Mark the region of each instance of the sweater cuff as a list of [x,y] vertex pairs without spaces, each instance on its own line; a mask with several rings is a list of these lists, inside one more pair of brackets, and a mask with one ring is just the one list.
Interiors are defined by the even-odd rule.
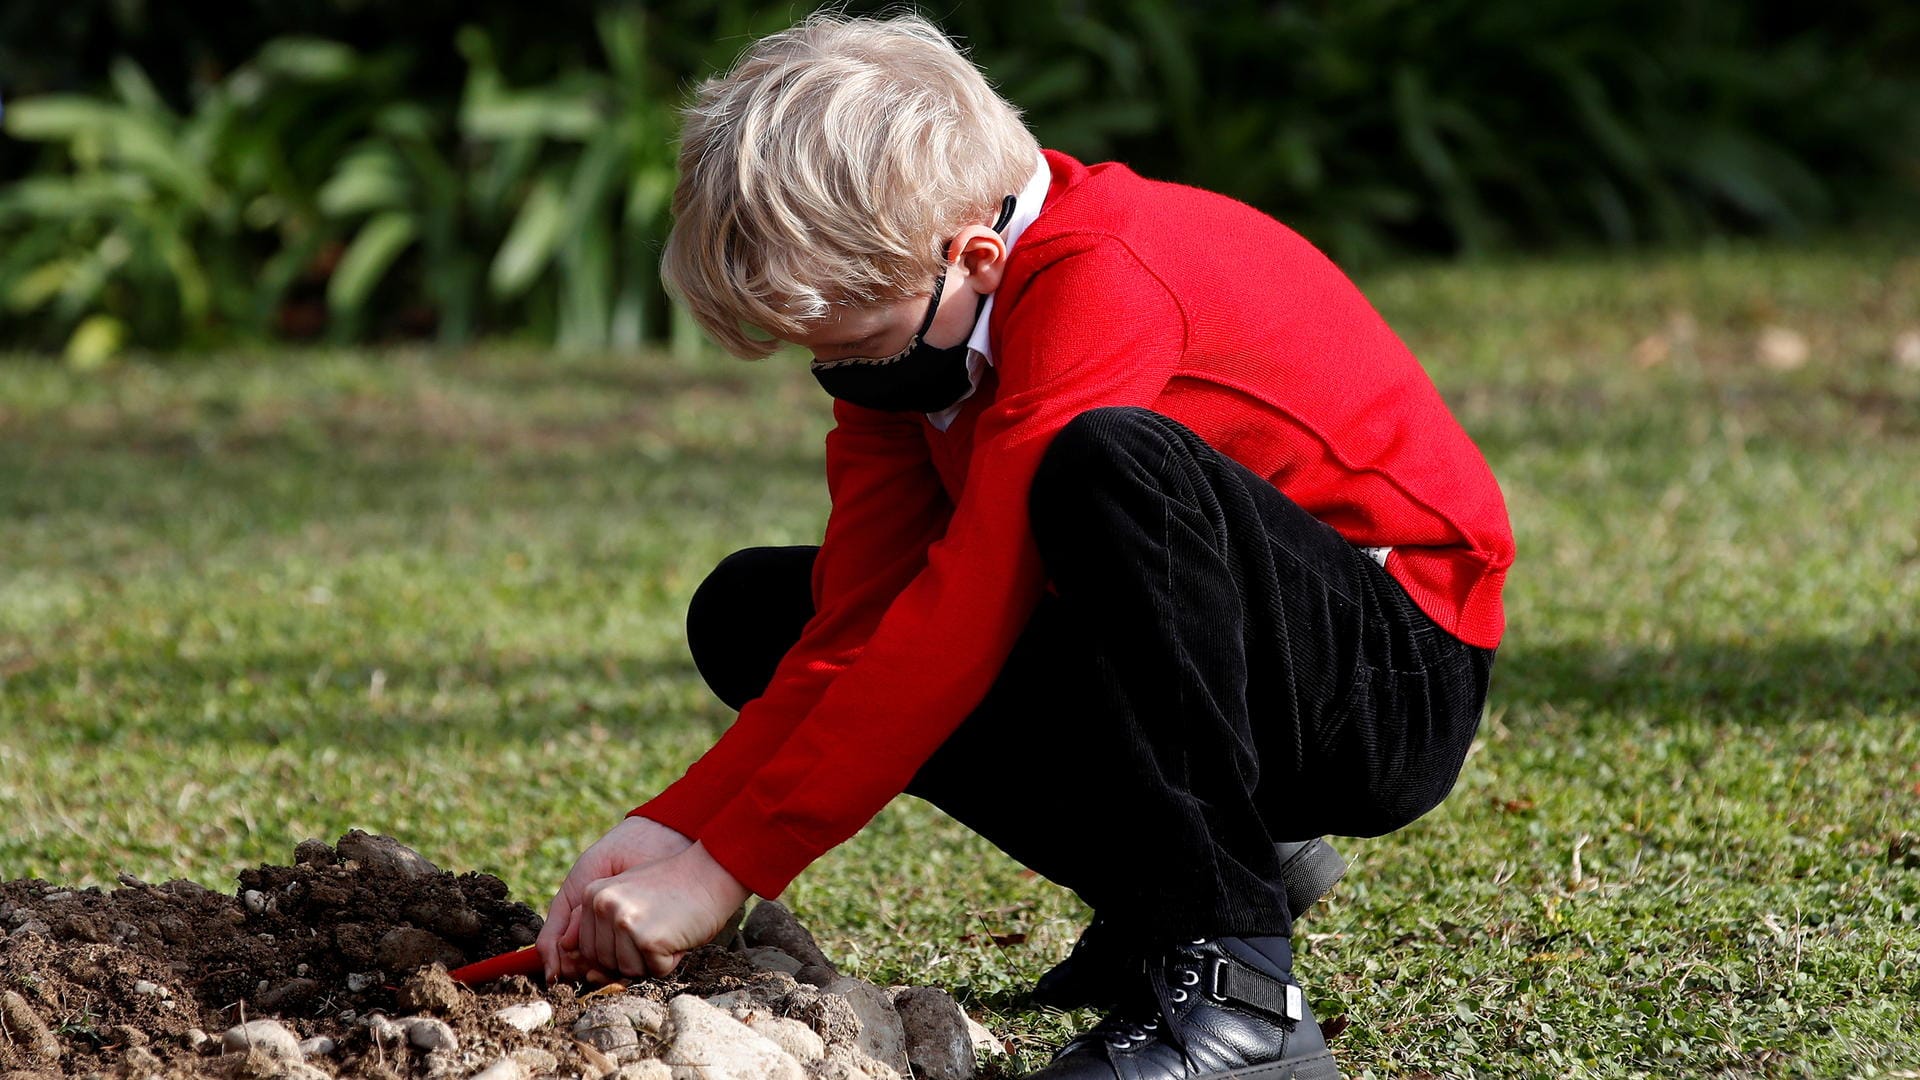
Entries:
[[712,811],[705,805],[706,800],[689,790],[685,784],[677,782],[627,813],[625,817],[644,817],[670,827],[692,840],[698,840],[703,827],[712,815]]
[[828,850],[808,842],[778,822],[750,794],[741,793],[707,823],[699,839],[710,856],[733,875],[737,881],[763,899],[775,899],[799,873]]

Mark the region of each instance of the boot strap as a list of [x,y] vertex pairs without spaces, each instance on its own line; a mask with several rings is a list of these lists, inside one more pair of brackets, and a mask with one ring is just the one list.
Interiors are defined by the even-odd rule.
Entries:
[[1295,1023],[1304,1017],[1303,993],[1297,984],[1285,982],[1238,962],[1216,956],[1211,958],[1208,971],[1203,981],[1207,994],[1217,1000],[1233,1000]]

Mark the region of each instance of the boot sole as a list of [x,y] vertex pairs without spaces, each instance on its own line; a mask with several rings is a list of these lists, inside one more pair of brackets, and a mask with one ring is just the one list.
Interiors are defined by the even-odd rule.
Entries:
[[1332,1052],[1309,1057],[1264,1063],[1217,1073],[1206,1074],[1206,1080],[1344,1080]]
[[1289,907],[1295,919],[1301,918],[1326,895],[1349,868],[1344,857],[1323,838],[1318,838],[1297,853],[1282,867],[1282,877],[1287,886]]

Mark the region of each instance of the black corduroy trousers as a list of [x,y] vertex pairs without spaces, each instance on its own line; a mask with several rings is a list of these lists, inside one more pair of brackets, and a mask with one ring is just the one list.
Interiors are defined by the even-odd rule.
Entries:
[[[1073,891],[1110,921],[1148,939],[1291,934],[1275,843],[1324,835],[1375,836],[1403,827],[1436,806],[1452,788],[1480,722],[1494,652],[1452,638],[1419,610],[1383,568],[1266,481],[1169,417],[1141,408],[1100,408],[1079,415],[1056,434],[1034,477],[1029,500],[1032,532],[1054,590],[1045,595],[985,699],[920,769],[906,792],[931,802],[1030,868]],[[736,709],[764,691],[776,665],[811,616],[810,575],[815,546],[748,548],[726,558],[695,592],[687,620],[695,664],[717,696]]]

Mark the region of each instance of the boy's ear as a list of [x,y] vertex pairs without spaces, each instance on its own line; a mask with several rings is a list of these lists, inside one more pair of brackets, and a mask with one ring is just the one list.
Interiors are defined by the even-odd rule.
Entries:
[[989,293],[996,289],[1003,276],[1008,247],[1003,236],[991,229],[981,225],[970,225],[964,227],[954,239],[948,251],[950,261],[957,259],[966,273],[969,286],[979,293]]

